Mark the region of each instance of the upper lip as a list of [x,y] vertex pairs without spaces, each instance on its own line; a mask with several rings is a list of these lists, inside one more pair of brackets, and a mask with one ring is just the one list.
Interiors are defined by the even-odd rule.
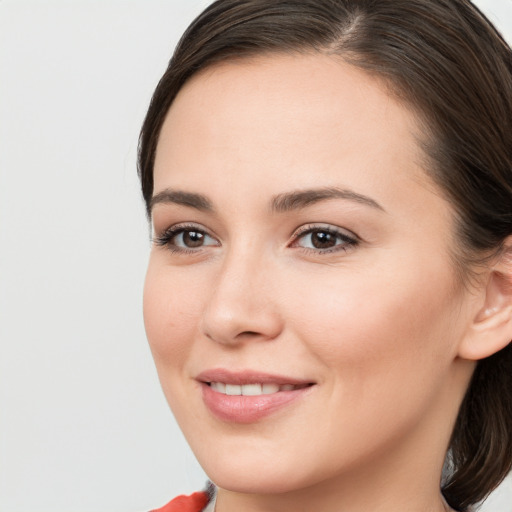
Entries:
[[309,380],[301,379],[280,375],[267,373],[251,370],[232,371],[226,369],[218,368],[206,370],[196,376],[196,380],[206,383],[219,382],[229,384],[236,384],[241,385],[258,383],[265,384],[272,384],[283,385],[290,384],[294,385],[315,384]]

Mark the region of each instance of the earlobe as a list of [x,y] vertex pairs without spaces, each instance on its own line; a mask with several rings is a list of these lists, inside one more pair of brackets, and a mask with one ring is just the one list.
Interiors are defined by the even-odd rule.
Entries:
[[479,360],[488,357],[502,349],[512,342],[512,239],[509,239],[505,249],[501,254],[498,261],[488,273],[485,287],[482,291],[485,295],[482,306],[477,312],[459,348],[459,357],[470,360]]

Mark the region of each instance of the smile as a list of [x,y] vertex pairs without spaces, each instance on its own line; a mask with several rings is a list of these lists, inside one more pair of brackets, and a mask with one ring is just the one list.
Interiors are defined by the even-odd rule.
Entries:
[[285,411],[290,405],[299,403],[307,397],[315,386],[315,382],[284,376],[273,375],[252,371],[243,371],[235,372],[224,369],[213,369],[203,372],[195,378],[200,385],[203,402],[207,409],[215,418],[224,422],[242,424],[248,424],[258,422],[280,411]]
[[225,395],[234,396],[240,395],[243,396],[255,396],[275,394],[276,393],[286,391],[292,391],[310,386],[308,384],[299,384],[301,385],[287,384],[281,385],[273,383],[256,383],[239,385],[241,384],[232,384],[220,382],[212,382],[208,383],[212,390]]

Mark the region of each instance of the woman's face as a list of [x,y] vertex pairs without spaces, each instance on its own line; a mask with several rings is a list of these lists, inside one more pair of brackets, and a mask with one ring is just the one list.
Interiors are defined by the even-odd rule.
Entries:
[[330,56],[269,56],[219,65],[194,77],[180,92],[167,115],[157,148],[153,208],[154,238],[145,287],[144,311],[147,334],[164,393],[195,454],[211,478],[222,487],[245,492],[283,492],[385,466],[418,464],[418,468],[440,466],[469,372],[456,354],[475,308],[473,296],[458,284],[451,257],[454,227],[451,208],[422,169],[424,159],[417,140],[423,135],[413,113],[393,100],[374,78]]

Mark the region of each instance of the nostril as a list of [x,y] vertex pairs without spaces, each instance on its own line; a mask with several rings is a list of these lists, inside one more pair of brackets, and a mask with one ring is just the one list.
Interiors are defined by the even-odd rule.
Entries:
[[269,304],[264,308],[256,308],[245,299],[236,301],[224,300],[222,296],[218,296],[210,302],[204,312],[200,327],[203,334],[212,341],[225,345],[234,345],[245,342],[249,343],[258,341],[273,340],[281,333],[282,325],[282,319],[276,308]]

